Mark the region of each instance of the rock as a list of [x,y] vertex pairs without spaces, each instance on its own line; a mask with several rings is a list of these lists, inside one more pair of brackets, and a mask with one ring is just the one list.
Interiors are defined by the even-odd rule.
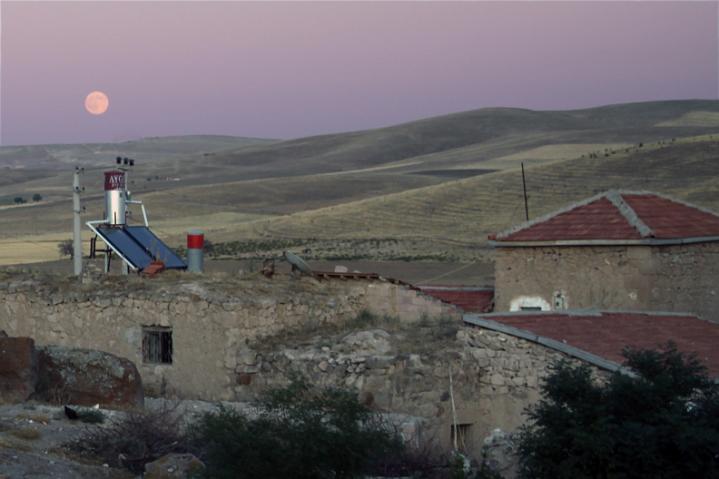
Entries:
[[376,330],[361,331],[349,334],[343,338],[343,343],[353,348],[357,354],[370,355],[383,355],[387,353],[391,350],[391,345],[389,340],[390,334],[383,330],[375,329]]
[[257,364],[257,354],[255,351],[248,349],[241,349],[237,355],[237,359],[240,363],[245,365],[250,366]]
[[337,273],[346,273],[349,271],[347,267],[342,265],[336,265],[334,268],[334,272]]
[[152,462],[145,465],[145,470],[144,479],[187,479],[193,477],[197,477],[200,472],[205,469],[204,465],[196,456],[189,454],[170,453]]
[[326,372],[329,366],[328,362],[324,360],[318,364],[319,371]]
[[144,396],[141,377],[134,363],[124,358],[100,351],[52,346],[47,346],[38,350],[38,359],[39,369],[36,395],[41,400],[91,406],[98,403],[104,406],[117,407],[126,407],[143,406]]
[[421,356],[418,354],[410,354],[408,360],[408,364],[411,368],[418,369],[422,368],[423,366],[421,359]]
[[37,363],[33,339],[24,337],[11,338],[7,337],[0,337],[0,402],[22,402],[28,399],[35,391],[38,375]]
[[516,478],[518,474],[518,459],[516,447],[513,435],[506,433],[500,429],[494,429],[491,434],[483,440],[482,464],[506,479]]

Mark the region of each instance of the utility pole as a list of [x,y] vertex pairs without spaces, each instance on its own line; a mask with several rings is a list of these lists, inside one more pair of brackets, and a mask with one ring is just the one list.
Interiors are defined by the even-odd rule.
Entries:
[[73,178],[73,257],[74,275],[79,277],[82,273],[82,252],[81,229],[81,212],[80,195],[81,191],[80,180],[80,175],[84,170],[84,168],[76,167]]
[[524,201],[525,211],[525,215],[526,221],[529,221],[528,202],[526,187],[526,182],[525,178],[524,165],[522,161],[521,166],[522,177],[523,189]]

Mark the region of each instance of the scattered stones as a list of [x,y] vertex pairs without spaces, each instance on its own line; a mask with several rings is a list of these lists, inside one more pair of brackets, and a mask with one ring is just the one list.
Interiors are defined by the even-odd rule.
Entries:
[[191,454],[185,454],[171,453],[145,465],[145,470],[144,479],[188,479],[197,476],[201,471],[205,469],[205,465],[195,456]]

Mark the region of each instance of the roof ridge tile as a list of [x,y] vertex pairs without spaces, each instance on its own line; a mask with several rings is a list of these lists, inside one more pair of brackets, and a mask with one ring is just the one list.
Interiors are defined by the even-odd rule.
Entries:
[[617,209],[630,225],[636,229],[642,238],[649,238],[654,237],[654,233],[651,228],[644,223],[634,209],[624,201],[623,196],[624,192],[616,191],[613,190],[606,193],[606,197]]

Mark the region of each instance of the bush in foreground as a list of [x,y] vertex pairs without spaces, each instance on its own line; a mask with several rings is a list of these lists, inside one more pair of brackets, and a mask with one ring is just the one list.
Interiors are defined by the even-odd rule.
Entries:
[[602,478],[719,478],[719,390],[697,358],[680,352],[670,343],[661,351],[639,350],[625,350],[626,364],[637,375],[613,374],[605,386],[594,382],[588,365],[572,366],[566,362],[560,363],[542,387],[543,399],[529,411],[530,423],[521,430],[519,450],[523,476],[534,478]]
[[401,441],[395,433],[364,405],[359,402],[353,392],[333,388],[315,389],[302,379],[294,378],[288,387],[270,391],[261,403],[258,417],[250,419],[231,409],[221,407],[218,412],[205,414],[193,429],[192,436],[196,451],[207,466],[206,476],[219,479],[228,478],[334,478],[338,479],[356,477],[366,470],[376,458],[397,453],[401,450]]
[[[121,418],[114,420],[105,426],[89,427],[79,439],[68,445],[69,449],[80,453],[97,457],[113,467],[123,467],[137,474],[143,473],[145,464],[156,460],[168,453],[187,451],[187,443],[180,424],[180,417],[173,408],[164,407],[156,410],[131,411]],[[85,417],[91,420],[99,418],[90,415]]]

